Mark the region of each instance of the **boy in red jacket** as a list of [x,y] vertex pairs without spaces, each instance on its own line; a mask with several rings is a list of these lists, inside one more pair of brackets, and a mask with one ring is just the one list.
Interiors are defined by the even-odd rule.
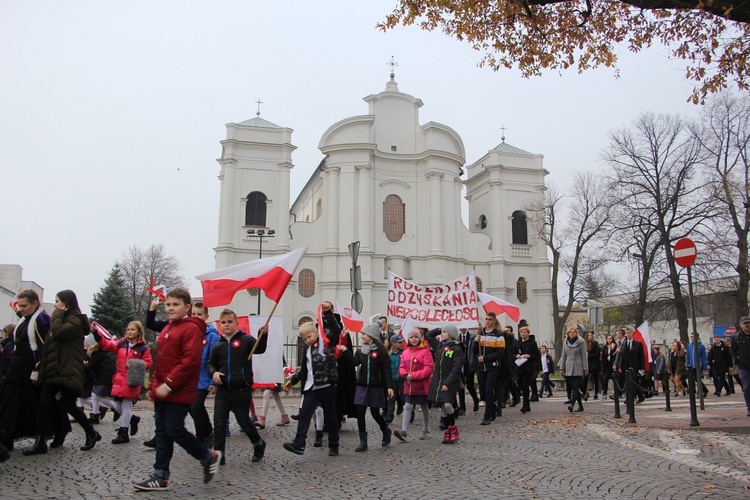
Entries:
[[156,431],[156,458],[152,475],[148,480],[134,484],[136,489],[146,491],[161,491],[167,489],[170,474],[169,465],[172,457],[175,442],[185,449],[190,455],[199,460],[203,466],[203,480],[205,484],[210,481],[218,468],[221,457],[220,452],[210,450],[194,435],[185,428],[184,420],[197,395],[197,387],[200,371],[203,340],[206,324],[202,319],[190,316],[192,300],[188,290],[178,288],[168,292],[164,307],[170,323],[161,331],[158,339],[156,367],[150,385],[151,397],[154,401],[154,407]]

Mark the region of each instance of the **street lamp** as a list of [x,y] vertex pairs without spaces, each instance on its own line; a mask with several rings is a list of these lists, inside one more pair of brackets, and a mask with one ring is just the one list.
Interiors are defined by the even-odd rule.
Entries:
[[642,285],[641,270],[641,263],[642,263],[644,259],[644,254],[634,253],[631,252],[632,257],[638,259],[637,268],[638,266],[639,285],[639,289]]
[[[259,255],[258,260],[262,259],[262,252],[263,242],[264,238],[271,238],[275,236],[275,230],[271,229],[266,230],[264,229],[250,229],[245,232],[248,238],[259,238]],[[260,291],[258,291],[257,296],[258,297],[257,304],[257,315],[260,315],[261,297]]]

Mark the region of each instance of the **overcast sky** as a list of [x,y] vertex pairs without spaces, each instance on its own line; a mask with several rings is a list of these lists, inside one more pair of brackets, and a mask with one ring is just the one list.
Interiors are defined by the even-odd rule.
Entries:
[[347,1],[64,1],[0,0],[0,263],[22,265],[25,279],[35,281],[45,289],[45,301],[52,301],[57,290],[74,289],[86,311],[110,269],[128,247],[163,243],[168,253],[178,258],[195,294],[201,290],[194,276],[214,269],[213,247],[217,244],[220,141],[226,137],[225,124],[253,118],[260,97],[262,118],[294,130],[292,201],[323,157],[316,147],[323,132],[339,119],[368,113],[363,97],[385,90],[391,55],[397,60],[396,77],[400,90],[423,100],[419,122],[437,121],[453,128],[462,136],[469,165],[499,143],[503,124],[507,143],[544,156],[549,181],[565,187],[573,171],[599,169],[598,154],[607,142],[607,131],[627,125],[642,111],[695,115],[699,108],[685,101],[693,85],[683,80],[684,62],[668,60],[662,47],[637,55],[621,52],[619,80],[609,68],[583,74],[551,72],[527,81],[514,70],[496,72],[476,66],[481,56],[466,44],[412,27],[381,33],[374,25],[395,7],[395,0]]

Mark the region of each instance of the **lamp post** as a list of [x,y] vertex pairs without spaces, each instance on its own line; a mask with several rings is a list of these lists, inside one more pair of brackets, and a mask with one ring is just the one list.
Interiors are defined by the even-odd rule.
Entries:
[[[266,230],[266,229],[250,229],[245,232],[248,238],[259,238],[259,255],[258,260],[262,259],[262,252],[263,242],[264,238],[271,238],[275,236],[275,230],[271,229]],[[257,305],[257,315],[260,315],[261,299],[260,289],[258,290]]]

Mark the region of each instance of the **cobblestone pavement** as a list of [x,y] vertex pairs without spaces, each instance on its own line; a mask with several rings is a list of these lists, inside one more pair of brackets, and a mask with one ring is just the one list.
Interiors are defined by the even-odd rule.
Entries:
[[[10,460],[0,466],[3,476],[1,498],[121,498],[162,494],[174,498],[262,498],[266,499],[305,498],[410,498],[424,493],[433,498],[649,498],[670,499],[714,497],[723,499],[750,498],[750,436],[740,430],[750,430],[750,417],[746,417],[740,394],[726,398],[708,398],[706,411],[698,413],[701,419],[713,418],[716,425],[695,431],[685,427],[686,398],[673,402],[673,413],[664,418],[663,400],[654,398],[636,407],[637,425],[628,424],[623,405],[623,419],[615,420],[611,401],[588,401],[584,412],[569,414],[560,396],[533,403],[531,414],[520,414],[519,407],[506,409],[503,416],[488,426],[480,426],[481,413],[470,412],[459,419],[460,439],[456,445],[441,445],[442,433],[437,429],[438,410],[431,411],[431,440],[410,439],[404,444],[394,438],[390,446],[380,447],[381,435],[368,415],[370,451],[354,453],[358,438],[355,420],[343,424],[340,457],[327,457],[327,448],[313,448],[311,433],[305,454],[300,457],[284,450],[280,444],[294,437],[295,425],[276,427],[278,412],[274,407],[268,415],[268,427],[260,433],[268,443],[264,461],[251,464],[252,446],[232,417],[231,436],[227,441],[227,463],[209,485],[203,485],[200,465],[177,446],[168,493],[137,493],[131,483],[148,478],[155,454],[141,444],[153,434],[151,404],[140,401],[134,413],[142,417],[139,434],[125,445],[111,445],[117,426],[109,417],[97,427],[104,439],[90,452],[81,452],[84,436],[76,424],[64,447],[36,457],[24,457],[19,451],[31,445],[31,440],[18,441]],[[409,431],[416,437],[422,420],[419,412]],[[297,398],[286,398],[288,413],[296,413]],[[722,422],[732,422],[733,433],[719,432]]]

